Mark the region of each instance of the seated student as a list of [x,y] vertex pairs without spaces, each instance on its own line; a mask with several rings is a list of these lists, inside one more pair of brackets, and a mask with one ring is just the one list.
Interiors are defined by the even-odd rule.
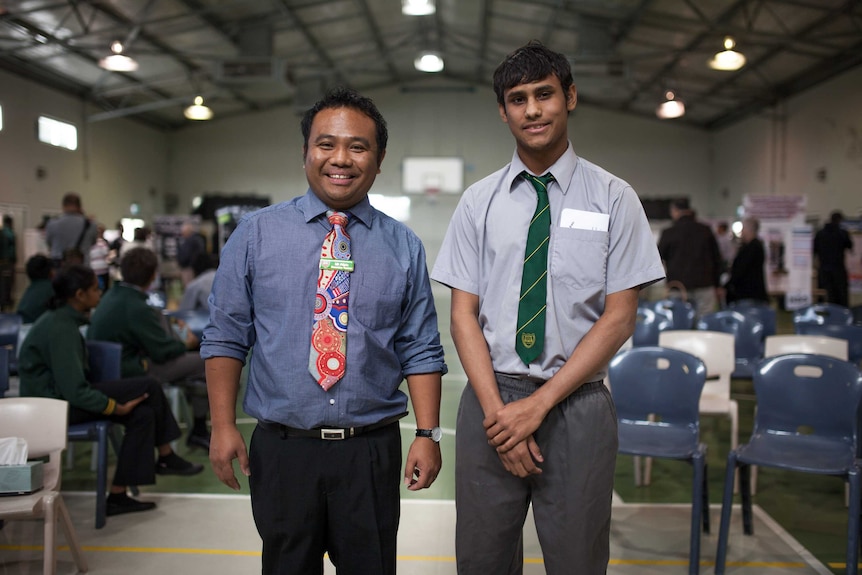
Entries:
[[178,308],[181,311],[209,311],[208,299],[211,291],[217,268],[216,257],[207,253],[199,253],[193,258],[191,267],[195,277],[186,286]]
[[188,330],[185,341],[176,340],[166,329],[159,311],[147,305],[147,288],[156,278],[157,256],[151,249],[140,247],[131,249],[123,255],[120,264],[123,280],[113,285],[106,293],[93,313],[88,331],[88,339],[114,341],[123,344],[122,377],[150,375],[161,381],[185,387],[194,415],[193,427],[187,439],[188,445],[209,449],[209,433],[206,422],[209,407],[206,391],[204,362],[198,352],[187,351],[199,347],[198,337]]
[[[172,451],[169,443],[178,438],[181,433],[158,381],[151,377],[140,377],[108,382],[89,382],[85,343],[78,328],[87,322],[86,314],[99,303],[101,294],[95,274],[91,269],[82,265],[72,265],[59,270],[53,280],[54,295],[49,310],[36,321],[24,340],[19,357],[20,392],[22,396],[59,398],[69,402],[69,423],[73,424],[107,418],[124,426],[125,431],[107,504],[107,516],[153,509],[157,504],[131,498],[126,493],[127,485],[146,485],[155,483],[155,474],[193,475],[202,472],[203,465],[190,463]],[[154,466],[153,447],[159,452]]]
[[25,267],[30,283],[23,294],[15,312],[22,316],[22,320],[24,324],[34,323],[48,308],[48,304],[53,295],[53,290],[51,284],[51,279],[53,275],[53,261],[44,254],[36,254],[28,259]]

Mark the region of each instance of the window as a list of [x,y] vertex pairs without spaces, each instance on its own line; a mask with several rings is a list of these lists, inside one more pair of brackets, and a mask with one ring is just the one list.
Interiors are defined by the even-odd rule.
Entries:
[[72,150],[76,150],[78,146],[77,137],[77,129],[75,125],[43,116],[39,116],[38,121],[38,135],[39,141],[47,144]]

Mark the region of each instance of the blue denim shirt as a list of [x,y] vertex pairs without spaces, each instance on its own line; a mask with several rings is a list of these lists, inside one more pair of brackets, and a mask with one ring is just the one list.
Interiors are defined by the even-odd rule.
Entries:
[[406,375],[446,371],[424,251],[421,241],[409,228],[372,207],[367,198],[352,208],[348,226],[355,269],[351,274],[346,373],[328,392],[319,387],[308,370],[311,331],[321,245],[330,227],[325,215],[327,206],[309,190],[304,196],[245,215],[225,245],[209,301],[211,321],[204,331],[201,347],[202,358],[229,357],[244,361],[251,350],[247,389],[243,404],[246,413],[259,419],[305,429],[323,426],[349,427],[372,424],[407,410],[407,396],[398,388]]

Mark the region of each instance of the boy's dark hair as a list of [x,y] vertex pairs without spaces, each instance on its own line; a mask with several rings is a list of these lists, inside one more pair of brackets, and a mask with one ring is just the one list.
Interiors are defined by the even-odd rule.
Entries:
[[536,40],[532,40],[527,44],[510,53],[496,69],[493,76],[493,86],[499,104],[504,105],[504,91],[521,84],[535,82],[553,74],[558,78],[564,92],[568,97],[568,90],[573,84],[573,79],[570,64],[563,54],[552,51]]
[[91,288],[96,280],[95,274],[91,268],[83,265],[73,264],[60,269],[54,277],[52,281],[52,286],[54,294],[47,306],[51,309],[57,309],[63,305],[76,294],[77,291],[81,289],[85,290]]
[[358,111],[364,114],[374,121],[376,126],[377,162],[379,167],[382,160],[382,156],[386,149],[388,138],[388,132],[385,120],[371,99],[361,95],[354,90],[346,88],[337,88],[330,91],[310,109],[305,112],[301,122],[301,127],[303,138],[303,157],[308,149],[308,142],[312,124],[318,112],[325,109],[350,108]]
[[142,247],[138,247],[129,250],[121,259],[120,270],[122,275],[123,281],[138,287],[144,288],[148,286],[151,282],[158,266],[158,262],[156,254],[148,248]]
[[28,259],[25,265],[26,273],[30,281],[49,279],[51,276],[53,268],[53,261],[48,257],[42,254],[36,254]]

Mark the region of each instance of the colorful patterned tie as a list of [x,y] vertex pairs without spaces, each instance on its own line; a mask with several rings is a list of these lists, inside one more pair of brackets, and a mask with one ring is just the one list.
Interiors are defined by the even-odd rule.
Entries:
[[355,264],[351,259],[350,239],[345,230],[348,218],[346,214],[341,212],[328,211],[327,216],[333,227],[324,240],[322,247],[319,267],[318,286],[315,302],[309,363],[309,371],[323,389],[328,390],[343,377],[346,365],[346,334],[348,319],[349,280]]
[[537,206],[529,227],[525,253],[518,312],[515,348],[520,358],[527,365],[541,354],[544,346],[546,300],[547,292],[547,270],[549,235],[551,222],[547,186],[555,178],[549,173],[539,177],[532,176],[525,171],[520,174],[534,185],[538,196]]

